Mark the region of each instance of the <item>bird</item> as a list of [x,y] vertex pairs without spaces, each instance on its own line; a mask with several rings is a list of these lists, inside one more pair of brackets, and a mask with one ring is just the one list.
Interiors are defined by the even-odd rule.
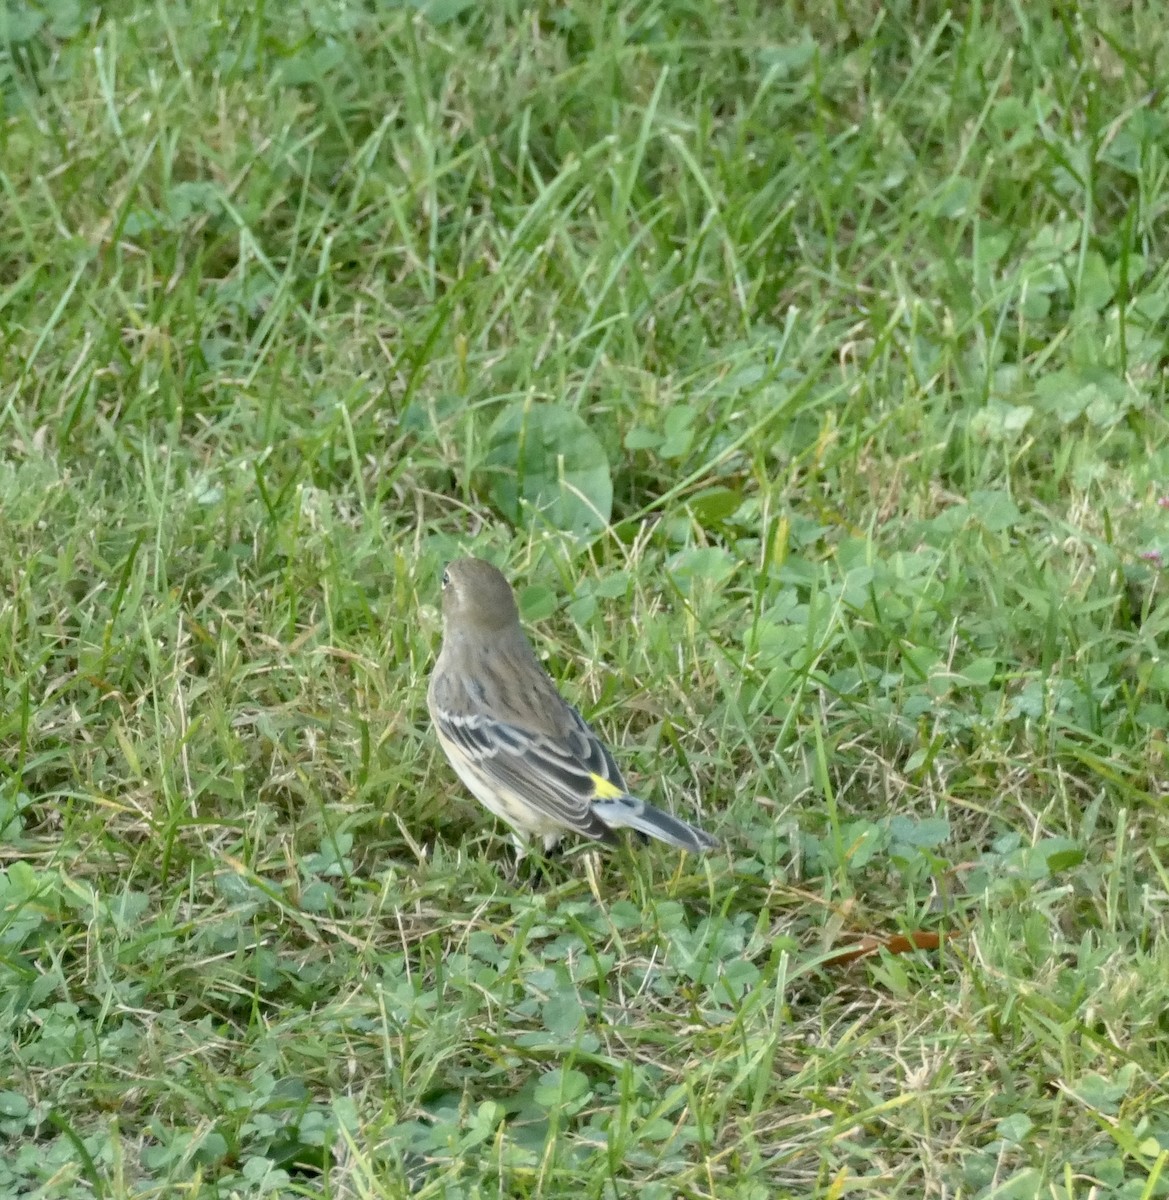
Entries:
[[688,852],[705,852],[721,845],[714,836],[631,795],[611,752],[576,709],[564,699],[536,655],[521,626],[513,588],[500,570],[481,558],[465,557],[449,562],[442,573],[443,640],[428,683],[428,710],[441,747],[459,779],[483,806],[511,827],[519,865],[532,838],[542,839],[545,855],[556,850],[564,833],[574,833],[599,842],[618,842],[617,829],[628,829]]

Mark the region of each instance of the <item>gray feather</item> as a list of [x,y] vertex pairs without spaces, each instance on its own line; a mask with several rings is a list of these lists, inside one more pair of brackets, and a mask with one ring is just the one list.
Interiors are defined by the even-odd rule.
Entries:
[[595,800],[592,805],[592,812],[608,826],[629,828],[687,851],[700,852],[717,848],[720,844],[715,837],[680,820],[634,797],[628,795],[614,800]]

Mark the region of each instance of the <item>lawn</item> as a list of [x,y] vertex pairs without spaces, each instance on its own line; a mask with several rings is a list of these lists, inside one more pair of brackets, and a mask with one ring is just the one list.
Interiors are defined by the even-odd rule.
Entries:
[[[718,3],[314,0],[302,6],[8,0],[0,25],[0,1198],[392,1198],[1135,1200],[1169,1195],[1169,661],[1169,430],[1166,381],[1169,278],[1169,24],[1160,5]],[[467,551],[493,559],[516,584],[526,625],[552,676],[605,735],[638,792],[721,837],[717,853],[573,843],[564,857],[516,877],[507,834],[460,787],[429,730],[424,691],[439,639],[441,565]]]

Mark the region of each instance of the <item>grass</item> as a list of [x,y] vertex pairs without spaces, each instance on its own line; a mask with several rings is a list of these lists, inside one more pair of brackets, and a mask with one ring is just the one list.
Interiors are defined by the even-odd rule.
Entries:
[[[714,4],[467,5],[149,6],[14,0],[0,17],[0,337],[0,1195],[34,1197],[849,1197],[1144,1199],[1169,1192],[1169,840],[1166,825],[1169,426],[1165,387],[1169,189],[1168,35],[1158,6]],[[507,840],[459,789],[426,724],[424,686],[438,638],[437,578],[445,558],[467,549],[492,557],[520,584],[522,608],[550,670],[604,731],[641,790],[724,838],[720,854],[579,847],[536,889],[509,883]],[[842,948],[899,933],[937,933],[941,950],[840,961]]]

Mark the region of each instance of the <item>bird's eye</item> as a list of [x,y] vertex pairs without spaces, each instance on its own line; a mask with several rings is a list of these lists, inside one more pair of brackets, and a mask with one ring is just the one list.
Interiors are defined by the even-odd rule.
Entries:
[[449,586],[450,580],[449,571],[444,569],[441,579],[441,586],[444,590]]

